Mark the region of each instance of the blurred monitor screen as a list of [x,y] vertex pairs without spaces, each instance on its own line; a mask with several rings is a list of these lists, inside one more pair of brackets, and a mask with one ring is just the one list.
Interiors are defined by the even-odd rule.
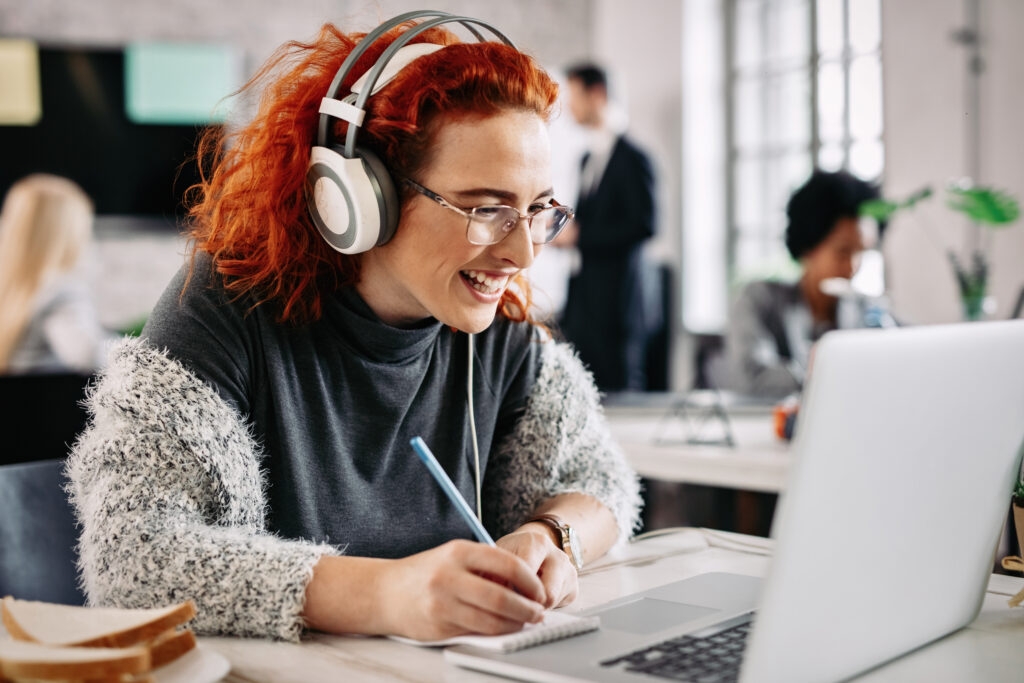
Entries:
[[34,125],[0,125],[0,149],[4,150],[0,173],[0,192],[5,193],[14,181],[33,172],[46,172],[66,176],[80,184],[93,199],[99,215],[141,215],[167,218],[171,224],[185,213],[181,204],[185,190],[200,179],[193,156],[202,125],[137,124],[127,118],[125,98],[125,54],[121,49],[39,47],[42,118]]

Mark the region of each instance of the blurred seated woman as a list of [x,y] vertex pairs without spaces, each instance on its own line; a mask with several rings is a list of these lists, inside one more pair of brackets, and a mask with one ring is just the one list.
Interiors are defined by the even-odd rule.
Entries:
[[17,181],[6,194],[0,218],[0,371],[10,374],[72,372],[89,373],[102,365],[110,336],[99,323],[82,272],[82,259],[91,240],[94,215],[91,200],[77,184],[65,178],[44,174],[34,174]]
[[[310,43],[288,43],[247,87],[263,87],[260,110],[229,139],[206,138],[211,166],[191,211],[194,254],[153,310],[140,339],[120,344],[89,401],[95,422],[77,443],[68,466],[81,528],[83,583],[92,604],[146,607],[193,598],[199,632],[297,639],[305,628],[342,633],[395,634],[421,639],[515,631],[577,597],[577,569],[631,535],[638,519],[638,482],[604,424],[594,383],[572,350],[534,323],[524,271],[573,214],[553,197],[547,121],[557,98],[557,86],[531,58],[499,42],[464,43],[439,26],[414,36],[408,62],[359,109],[337,106],[392,43],[420,26],[401,20],[381,26],[378,40],[326,25]],[[370,226],[329,223],[356,203],[338,189],[332,215],[330,171],[312,181],[319,164],[357,165],[372,154],[380,159],[377,189],[395,187],[394,234],[386,227],[358,253],[344,253],[336,241]],[[409,445],[420,435],[495,539],[496,547],[479,542]],[[326,147],[345,138],[351,122],[358,122],[360,158],[332,159]],[[320,107],[336,106],[337,118],[321,119]],[[353,69],[339,69],[351,54]]]
[[838,298],[822,290],[822,281],[834,278],[851,279],[856,271],[858,256],[865,247],[860,227],[859,208],[863,202],[878,197],[878,189],[846,172],[815,171],[809,180],[792,195],[787,205],[786,246],[793,258],[799,261],[803,273],[797,282],[758,281],[748,284],[740,293],[731,309],[725,343],[726,365],[725,387],[746,395],[774,399],[784,397],[801,389],[805,378],[812,345],[826,332],[852,323],[838,315]]

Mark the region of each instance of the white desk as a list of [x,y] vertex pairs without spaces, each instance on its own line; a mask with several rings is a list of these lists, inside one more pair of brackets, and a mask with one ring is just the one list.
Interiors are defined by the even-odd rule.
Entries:
[[[228,638],[200,638],[202,644],[220,652],[232,662],[232,671],[224,681],[239,683],[314,683],[318,681],[403,681],[407,683],[475,683],[506,680],[446,665],[440,651],[413,647],[382,638],[347,637],[313,634],[299,644]],[[583,573],[580,598],[567,610],[578,611],[633,592],[709,571],[726,571],[750,575],[763,575],[770,558],[757,552],[758,547],[771,547],[765,539],[713,532],[710,539],[696,529],[645,540],[631,546],[615,557],[606,558]],[[991,592],[986,594],[981,615],[970,627],[858,679],[870,683],[931,681],[957,683],[968,681],[1005,682],[1021,680],[1024,667],[1024,608],[1009,609],[1006,595]],[[994,576],[989,588],[1011,594],[1024,585],[1024,579]]]
[[[613,437],[621,445],[634,469],[644,477],[670,482],[706,485],[753,491],[778,492],[783,489],[792,458],[789,446],[774,435],[771,415],[764,411],[731,412],[729,418],[735,446],[684,443],[687,433],[683,424],[677,419],[665,421],[663,411],[640,410],[608,407],[605,412]],[[708,424],[708,432],[714,432],[717,425]]]

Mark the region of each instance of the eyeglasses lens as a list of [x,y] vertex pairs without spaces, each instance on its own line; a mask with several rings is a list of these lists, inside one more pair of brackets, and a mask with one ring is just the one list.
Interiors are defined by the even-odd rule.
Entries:
[[[468,229],[468,236],[471,243],[479,245],[494,244],[504,239],[516,226],[521,218],[519,212],[510,207],[482,207],[488,211],[477,209],[470,218]],[[569,215],[567,207],[553,206],[534,213],[529,220],[531,239],[536,244],[546,244],[555,238],[567,222]]]

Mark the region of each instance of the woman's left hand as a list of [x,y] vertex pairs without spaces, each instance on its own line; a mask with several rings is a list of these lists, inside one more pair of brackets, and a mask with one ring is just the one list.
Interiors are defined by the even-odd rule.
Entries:
[[545,607],[549,609],[570,604],[578,595],[578,574],[565,552],[554,544],[550,530],[542,524],[530,523],[497,540],[496,545],[514,554],[524,560],[530,568],[534,570],[544,586],[547,598]]

